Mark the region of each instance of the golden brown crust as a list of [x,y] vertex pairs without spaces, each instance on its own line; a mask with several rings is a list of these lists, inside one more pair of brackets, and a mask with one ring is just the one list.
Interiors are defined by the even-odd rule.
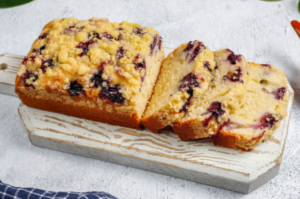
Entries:
[[154,133],[158,133],[158,131],[166,126],[166,124],[162,121],[164,120],[158,120],[160,119],[155,116],[156,115],[151,115],[150,117],[144,118],[141,120],[141,124],[146,127],[151,131]]
[[236,143],[238,139],[236,134],[228,134],[221,131],[222,132],[217,133],[214,137],[213,135],[213,141],[214,145],[223,146],[223,147],[232,148],[236,148],[234,149],[238,148],[236,144]]
[[213,135],[213,141],[214,145],[222,146],[224,147],[236,149],[249,150],[253,149],[256,145],[260,144],[263,140],[267,139],[270,135],[264,135],[254,138],[250,139],[246,139],[241,136],[240,136],[237,134],[226,131],[224,131],[220,130],[214,137]]
[[51,28],[53,21],[51,21],[45,25],[43,29],[44,30],[47,28]]
[[[61,113],[67,115],[73,116],[86,119],[102,122],[114,125],[118,125],[137,129],[141,129],[141,125],[139,123],[139,118],[137,114],[123,114],[120,112],[109,112],[104,109],[99,109],[86,106],[77,106],[56,101],[29,97],[22,92],[20,92],[18,85],[21,77],[17,76],[16,81],[16,92],[23,103],[24,104],[31,107],[40,109],[48,111]],[[85,98],[85,102],[86,101],[91,99]]]
[[206,128],[202,125],[202,122],[197,120],[198,119],[194,119],[186,121],[175,123],[173,125],[173,129],[174,131],[179,137],[182,141],[193,139],[197,139],[202,138],[209,137],[209,133],[208,133]]

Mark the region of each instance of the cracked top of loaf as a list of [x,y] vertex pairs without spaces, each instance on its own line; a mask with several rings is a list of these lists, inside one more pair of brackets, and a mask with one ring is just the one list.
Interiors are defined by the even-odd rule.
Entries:
[[162,47],[162,41],[158,31],[149,28],[145,28],[138,24],[126,22],[118,23],[112,23],[103,18],[92,18],[89,20],[81,20],[74,18],[67,18],[63,19],[57,19],[46,25],[39,37],[33,44],[31,50],[22,62],[20,70],[18,74],[25,89],[33,89],[54,90],[62,94],[73,96],[79,96],[83,95],[91,98],[98,97],[108,99],[112,102],[122,103],[127,100],[131,100],[140,90],[143,81],[145,76],[146,68],[145,59],[155,55]]

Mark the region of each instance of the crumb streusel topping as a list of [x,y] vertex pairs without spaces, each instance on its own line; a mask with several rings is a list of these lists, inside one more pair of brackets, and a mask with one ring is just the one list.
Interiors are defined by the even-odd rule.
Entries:
[[43,30],[39,37],[34,43],[30,52],[24,59],[18,74],[21,78],[23,85],[29,89],[36,89],[55,90],[60,93],[67,94],[71,96],[78,96],[83,95],[91,98],[98,97],[102,99],[108,99],[112,102],[122,103],[127,100],[130,100],[140,92],[141,85],[144,80],[146,71],[146,63],[145,59],[150,56],[155,56],[157,52],[161,50],[162,46],[162,40],[158,32],[150,28],[145,28],[138,24],[126,22],[118,23],[112,23],[103,18],[92,18],[89,20],[81,20],[74,18],[66,18],[55,20]]

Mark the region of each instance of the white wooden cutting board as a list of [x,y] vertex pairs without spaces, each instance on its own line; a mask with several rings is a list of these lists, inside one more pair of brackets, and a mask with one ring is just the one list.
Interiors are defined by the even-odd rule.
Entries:
[[[33,145],[102,160],[114,163],[163,174],[217,187],[244,193],[248,193],[256,189],[277,175],[280,166],[286,138],[288,131],[288,127],[293,100],[291,100],[288,106],[288,116],[281,122],[281,126],[277,129],[269,140],[261,144],[251,151],[242,153],[241,151],[214,146],[210,138],[194,141],[180,141],[176,134],[170,131],[166,130],[159,134],[154,134],[147,130],[138,130],[91,121],[36,109],[20,104],[19,109],[20,116],[29,135],[30,140]],[[14,81],[23,56],[8,54],[0,55],[0,93],[5,93],[15,96],[14,89]],[[292,99],[294,92],[289,85],[289,93]],[[165,49],[167,55],[172,49]]]

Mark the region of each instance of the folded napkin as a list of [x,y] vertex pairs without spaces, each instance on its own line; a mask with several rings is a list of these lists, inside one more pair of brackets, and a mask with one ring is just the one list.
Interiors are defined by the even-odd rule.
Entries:
[[10,185],[4,183],[0,181],[0,198],[3,199],[12,199],[10,198],[19,199],[59,199],[57,198],[64,199],[117,199],[117,198],[107,193],[103,192],[59,192],[47,191],[39,189],[29,188],[14,187]]

